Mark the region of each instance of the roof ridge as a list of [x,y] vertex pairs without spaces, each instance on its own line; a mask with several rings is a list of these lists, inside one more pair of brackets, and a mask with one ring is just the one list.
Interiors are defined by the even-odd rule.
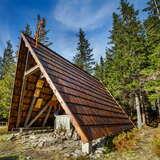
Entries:
[[[102,83],[99,79],[94,76],[90,74],[86,71],[82,69],[67,59],[65,58],[61,55],[50,48],[39,42],[37,43],[41,45],[44,47],[49,50],[53,53],[62,58],[71,64],[75,67],[77,68],[86,74],[91,77],[96,81],[102,85],[104,87]],[[25,34],[25,36],[30,38],[31,39],[35,41],[35,39],[30,36],[23,33],[24,36]]]

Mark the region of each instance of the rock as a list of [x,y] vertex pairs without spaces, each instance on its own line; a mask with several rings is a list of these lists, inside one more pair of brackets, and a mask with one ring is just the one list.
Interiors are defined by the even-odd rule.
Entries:
[[27,160],[31,160],[33,158],[31,156],[27,156],[26,159]]
[[13,134],[11,134],[7,139],[7,141],[11,141],[15,139],[17,137]]
[[72,154],[66,153],[65,152],[64,157],[68,158],[72,156],[70,155]]
[[38,142],[40,143],[36,146],[42,148],[44,146],[45,142],[41,141],[43,142]]
[[30,139],[34,139],[39,138],[34,135],[30,135],[29,137]]
[[78,149],[76,149],[74,153],[79,154],[77,155],[81,155],[81,151]]

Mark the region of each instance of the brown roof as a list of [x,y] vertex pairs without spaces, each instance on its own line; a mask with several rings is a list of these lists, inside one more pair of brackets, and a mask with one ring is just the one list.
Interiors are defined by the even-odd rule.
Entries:
[[[22,40],[19,54],[19,58],[17,68],[16,78],[18,83],[18,79],[23,82],[22,76],[23,77],[24,72],[19,70],[22,69],[25,61],[25,55],[28,48],[36,63],[39,65],[40,69],[54,94],[56,95],[64,110],[71,118],[71,120],[77,131],[81,137],[82,141],[87,141],[95,139],[101,137],[117,133],[123,130],[129,129],[133,127],[132,123],[129,119],[127,115],[121,107],[117,103],[108,90],[103,86],[101,82],[86,72],[77,67],[73,64],[58,54],[39,43],[37,47],[35,45],[35,40],[29,37],[22,34]],[[18,105],[19,101],[16,103],[14,99],[12,99],[12,105],[10,114],[9,129],[15,127],[16,119],[18,111]],[[17,94],[18,99],[20,95],[17,93],[15,93],[18,86],[15,79],[15,86],[13,96],[15,98]],[[15,117],[15,120],[12,119]],[[36,80],[36,74],[35,77]],[[21,84],[18,85],[21,86]]]

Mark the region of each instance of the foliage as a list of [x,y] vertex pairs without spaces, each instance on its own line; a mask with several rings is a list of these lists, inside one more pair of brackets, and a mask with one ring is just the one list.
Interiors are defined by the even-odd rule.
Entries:
[[32,36],[32,32],[31,27],[29,24],[26,24],[25,28],[22,32],[27,35],[30,36]]
[[105,147],[105,151],[104,152],[105,154],[110,153],[110,152],[115,150],[115,145],[114,147],[113,140],[114,136],[109,136],[106,138]]
[[113,143],[116,149],[116,150],[121,151],[129,150],[133,149],[136,145],[137,141],[137,131],[138,131],[136,128],[131,131],[129,132],[124,132],[120,134],[113,139]]
[[1,76],[2,74],[0,81],[0,119],[7,119],[8,117],[9,109],[11,101],[11,96],[13,85],[14,76],[15,70],[15,61],[14,59],[12,45],[10,41],[7,41],[7,47],[5,48],[2,60],[2,69]]
[[74,62],[77,66],[91,74],[93,73],[94,68],[94,64],[95,64],[92,52],[93,49],[90,48],[90,44],[86,38],[85,32],[81,29],[80,29],[78,34],[77,37],[78,35],[77,51],[77,52],[73,59]]
[[[132,118],[136,116],[135,107],[135,100],[136,94],[139,98],[140,104],[143,110],[146,110],[147,107],[154,103],[156,109],[156,102],[160,97],[160,69],[159,71],[160,65],[160,21],[159,16],[157,13],[157,9],[155,5],[154,0],[149,0],[147,4],[147,8],[143,10],[149,15],[144,21],[144,22],[139,20],[139,11],[135,9],[133,5],[126,0],[121,0],[117,13],[113,13],[113,21],[112,28],[110,32],[110,40],[109,45],[110,47],[106,49],[106,56],[103,60],[103,64],[101,61],[96,65],[95,76],[101,80]],[[160,9],[159,0],[157,4],[159,11]]]
[[50,42],[48,36],[47,36],[49,32],[50,31],[46,29],[46,19],[43,17],[42,19],[40,15],[37,15],[37,20],[36,29],[36,33],[38,37],[38,42],[40,42],[46,46],[48,47],[48,46],[52,45],[52,42]]

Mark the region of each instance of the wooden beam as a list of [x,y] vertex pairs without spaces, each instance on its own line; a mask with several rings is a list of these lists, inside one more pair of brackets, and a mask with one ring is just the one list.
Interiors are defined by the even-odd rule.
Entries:
[[[21,118],[22,110],[23,105],[24,93],[26,86],[26,78],[24,73],[22,81],[22,84],[21,91],[19,105],[18,111],[18,115],[17,119],[16,128],[19,127]],[[26,71],[28,62],[29,51],[28,49],[26,60],[24,72],[25,73],[25,71]]]
[[30,119],[34,105],[37,98],[37,97],[34,96],[31,103],[27,116],[26,120],[25,121],[24,127],[26,127]]
[[26,127],[28,128],[39,118],[42,114],[49,106],[50,100],[49,100],[39,113],[37,115]]
[[26,127],[30,119],[34,105],[36,101],[37,97],[39,97],[40,93],[40,89],[42,88],[44,83],[39,87],[41,88],[36,88],[39,86],[37,86],[40,80],[39,78],[37,81],[37,82],[35,91],[34,96],[31,103],[27,116],[26,120],[25,121],[24,127]]
[[48,119],[51,112],[52,108],[50,105],[49,108],[44,120],[42,125],[44,128],[46,124]]
[[[50,106],[49,104],[49,108],[44,120],[42,125],[44,128],[46,124],[52,109],[52,106],[56,106],[58,102],[56,98],[55,97],[54,95],[51,100],[51,102],[53,105]],[[53,104],[53,103],[54,103],[55,104]]]
[[36,65],[35,66],[26,71],[25,72],[25,76],[30,76],[28,75],[35,73],[38,69],[39,71],[39,67],[40,66]]

